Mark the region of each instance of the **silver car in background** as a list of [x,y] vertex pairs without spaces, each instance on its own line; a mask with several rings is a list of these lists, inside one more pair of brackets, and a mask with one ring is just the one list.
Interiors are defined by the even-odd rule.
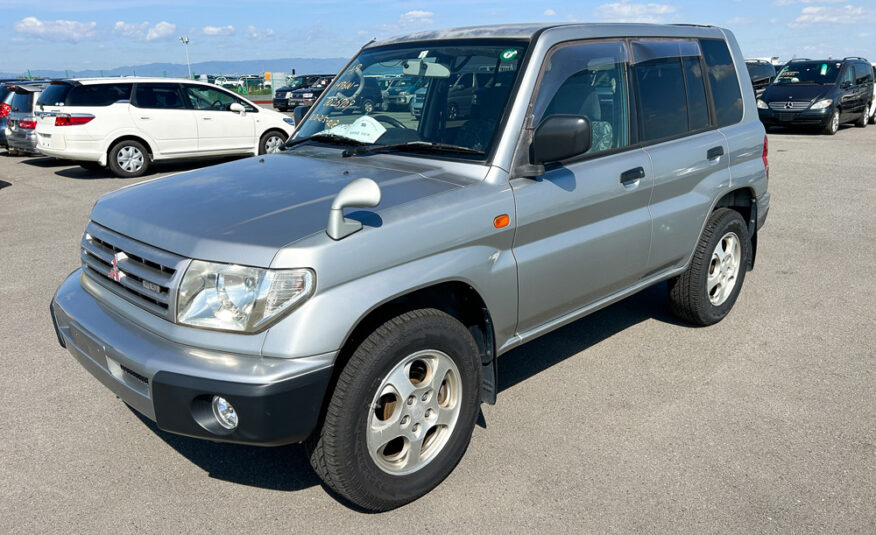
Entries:
[[[482,402],[496,403],[499,355],[658,282],[668,281],[669,301],[678,316],[693,325],[712,325],[728,315],[755,260],[759,232],[769,210],[767,142],[739,46],[731,33],[721,28],[683,25],[573,24],[489,26],[425,32],[367,44],[345,67],[310,110],[296,109],[298,129],[283,151],[133,185],[105,195],[95,204],[80,245],[81,266],[62,282],[50,306],[59,342],[100,382],[163,430],[216,441],[269,445],[305,442],[314,469],[330,488],[359,507],[376,512],[397,507],[426,494],[451,473],[468,446]],[[424,91],[419,118],[364,109],[365,81],[388,75],[415,77]],[[464,71],[482,74],[486,82],[471,99],[470,113],[448,117],[452,85]]]
[[48,84],[48,82],[32,82],[17,84],[12,87],[12,98],[10,102],[10,111],[7,120],[6,137],[10,154],[33,155],[41,154],[37,148],[36,122],[35,110],[38,97]]

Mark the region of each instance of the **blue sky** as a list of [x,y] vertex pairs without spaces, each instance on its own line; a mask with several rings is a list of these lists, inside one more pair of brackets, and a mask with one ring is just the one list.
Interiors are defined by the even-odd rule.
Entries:
[[215,60],[261,59],[288,57],[349,57],[365,40],[425,29],[495,23],[546,21],[612,21],[715,24],[733,29],[746,56],[815,57],[861,55],[876,61],[876,0],[645,0],[544,0],[540,2],[509,0],[394,1],[390,0],[355,1],[347,0],[272,1],[106,0],[0,0],[0,71],[22,72],[26,69],[98,69],[157,62],[185,63],[185,55],[178,36],[189,35],[192,62]]

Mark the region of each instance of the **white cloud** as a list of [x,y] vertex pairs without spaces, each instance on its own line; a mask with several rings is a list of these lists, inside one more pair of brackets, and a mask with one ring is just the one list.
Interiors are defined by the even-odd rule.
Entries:
[[161,21],[149,29],[145,37],[147,41],[169,38],[173,36],[176,32],[176,25],[165,21]]
[[795,18],[792,22],[788,23],[789,27],[796,28],[809,26],[815,24],[846,24],[869,23],[876,21],[876,11],[850,5],[836,7],[818,6],[807,6],[802,9],[800,15]]
[[258,28],[255,26],[251,25],[247,27],[246,32],[248,37],[255,40],[263,40],[271,38],[275,35],[275,30],[267,28],[265,29]]
[[14,28],[17,33],[52,41],[58,41],[77,42],[95,38],[97,34],[97,23],[66,20],[42,21],[34,17],[27,17],[14,23]]
[[664,22],[667,16],[676,12],[677,8],[673,5],[653,3],[632,3],[627,0],[621,0],[620,2],[604,4],[596,7],[594,11],[597,18],[607,21],[618,22],[657,23]]
[[555,10],[551,9],[546,9],[543,14],[550,17],[554,16],[557,14]]
[[235,28],[230,25],[225,26],[206,26],[202,28],[202,32],[206,35],[215,36],[221,36],[230,35],[235,32]]
[[398,25],[402,27],[408,27],[432,24],[433,22],[434,13],[430,11],[412,10],[400,15],[398,22]]
[[148,22],[136,23],[129,23],[122,21],[117,21],[113,27],[113,32],[124,37],[137,38],[144,39],[147,32],[148,32],[149,24]]
[[152,26],[150,22],[131,23],[122,21],[117,21],[113,27],[113,33],[130,38],[149,41],[171,37],[176,33],[176,25],[165,21],[162,21]]
[[741,17],[734,17],[727,20],[726,23],[729,25],[733,25],[750,24],[754,20],[750,17],[739,16]]

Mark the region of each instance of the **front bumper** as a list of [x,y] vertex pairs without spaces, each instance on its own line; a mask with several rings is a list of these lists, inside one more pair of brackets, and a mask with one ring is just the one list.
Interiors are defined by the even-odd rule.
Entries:
[[765,125],[772,126],[826,126],[834,110],[833,106],[819,110],[788,111],[790,112],[758,109],[759,120]]
[[316,98],[287,98],[287,105],[289,109],[293,109],[298,106],[311,106],[316,100]]
[[[330,380],[335,353],[295,359],[268,358],[196,348],[169,340],[131,321],[103,302],[112,298],[101,294],[100,301],[92,295],[100,290],[77,270],[64,281],[53,299],[50,309],[59,342],[96,378],[131,407],[156,422],[159,428],[174,433],[218,441],[264,445],[278,445],[300,442],[308,437],[316,426],[326,390]],[[214,395],[222,396],[232,403],[239,416],[239,426],[232,431],[222,428],[212,415],[211,400]]]

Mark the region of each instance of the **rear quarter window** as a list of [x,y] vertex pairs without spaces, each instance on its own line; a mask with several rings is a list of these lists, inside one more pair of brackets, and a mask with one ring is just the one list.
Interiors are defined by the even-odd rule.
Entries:
[[120,100],[130,100],[133,84],[128,83],[126,84],[100,84],[76,86],[70,89],[66,99],[66,106],[108,106]]
[[717,125],[722,127],[737,123],[742,119],[743,109],[742,96],[739,82],[730,52],[725,42],[721,40],[709,39],[702,39],[700,42],[707,68],[713,103],[716,111]]

